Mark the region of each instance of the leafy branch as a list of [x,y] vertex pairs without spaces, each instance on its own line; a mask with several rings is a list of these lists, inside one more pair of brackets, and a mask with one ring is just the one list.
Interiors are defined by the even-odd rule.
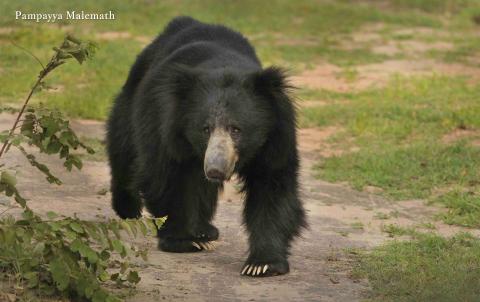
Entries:
[[[126,233],[134,237],[138,235],[156,234],[158,227],[165,221],[161,219],[119,220],[112,219],[102,222],[83,221],[75,217],[64,217],[52,212],[47,213],[47,220],[30,209],[18,190],[16,176],[5,163],[0,162],[0,189],[6,196],[13,197],[23,210],[21,220],[10,216],[2,216],[9,208],[0,213],[0,272],[8,272],[27,290],[34,290],[44,295],[59,295],[71,298],[78,298],[96,302],[107,301],[120,301],[117,295],[106,289],[105,284],[134,285],[140,281],[138,273],[131,269],[130,260],[132,256],[146,259],[146,250],[122,242],[121,234]],[[61,180],[51,173],[48,167],[38,161],[25,145],[36,148],[39,152],[49,155],[58,154],[68,172],[74,168],[81,169],[83,164],[80,158],[70,151],[80,148],[94,154],[94,150],[82,143],[59,111],[46,108],[42,106],[36,107],[29,106],[30,98],[37,92],[47,87],[44,80],[50,73],[69,59],[74,59],[80,64],[93,55],[96,47],[92,42],[83,42],[71,36],[67,36],[59,47],[53,47],[55,53],[47,64],[43,65],[37,57],[24,49],[38,61],[42,67],[35,82],[20,110],[10,107],[0,108],[0,112],[8,112],[16,114],[16,118],[10,130],[0,132],[0,142],[3,142],[0,152],[0,160],[12,147],[17,149],[31,165],[40,171],[50,183],[61,185]]]
[[67,59],[74,58],[81,64],[88,58],[89,58],[95,53],[96,47],[94,43],[90,42],[85,43],[77,39],[70,35],[68,35],[64,40],[60,47],[54,47],[55,53],[50,60],[48,64],[44,67],[36,56],[27,51],[30,54],[39,62],[43,69],[40,71],[36,81],[24,102],[11,129],[0,150],[0,159],[8,149],[10,139],[13,135],[22,116],[33,94],[45,85],[44,80],[48,74],[61,65],[65,63]]

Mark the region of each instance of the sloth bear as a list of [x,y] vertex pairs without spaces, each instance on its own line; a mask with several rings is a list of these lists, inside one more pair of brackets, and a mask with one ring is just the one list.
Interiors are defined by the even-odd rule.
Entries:
[[216,209],[218,192],[234,173],[243,183],[243,192],[245,196],[244,219],[249,236],[249,256],[241,270],[241,275],[256,276],[273,276],[289,272],[288,256],[291,241],[306,224],[304,210],[299,198],[298,179],[299,160],[296,143],[296,121],[294,105],[288,94],[290,87],[282,70],[275,67],[263,69],[252,46],[241,34],[223,26],[203,23],[189,17],[177,17],[168,24],[163,32],[148,46],[138,56],[120,93],[116,98],[107,125],[107,147],[112,176],[111,185],[113,210],[122,218],[140,218],[143,204],[154,217],[169,216],[158,232],[160,250],[168,252],[191,252],[213,249],[212,241],[219,238],[218,229],[211,224]]

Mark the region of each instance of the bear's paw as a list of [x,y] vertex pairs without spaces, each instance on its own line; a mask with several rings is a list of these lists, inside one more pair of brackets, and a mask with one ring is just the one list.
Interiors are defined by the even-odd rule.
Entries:
[[242,275],[253,277],[265,277],[281,275],[285,274],[289,272],[289,266],[287,261],[281,261],[283,262],[265,263],[246,263],[243,267],[241,274]]
[[200,250],[213,251],[216,247],[215,243],[213,241],[199,242],[192,241],[191,244],[195,247],[200,251]]

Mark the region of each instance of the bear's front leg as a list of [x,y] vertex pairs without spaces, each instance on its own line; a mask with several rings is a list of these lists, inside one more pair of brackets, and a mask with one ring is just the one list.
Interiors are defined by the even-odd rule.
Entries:
[[245,179],[246,201],[244,212],[244,218],[249,234],[249,256],[241,270],[241,274],[256,277],[274,276],[289,273],[289,264],[287,260],[292,239],[299,234],[300,228],[306,225],[304,211],[298,196],[298,186],[295,172],[282,171],[282,173],[266,174],[259,177]]
[[218,239],[219,235],[218,229],[214,226],[211,223],[216,207],[218,190],[218,185],[210,183],[205,179],[201,165],[185,165],[171,181],[159,198],[149,201],[147,198],[146,205],[154,205],[149,207],[154,209],[156,204],[167,204],[166,213],[168,217],[165,223],[158,232],[159,242],[159,248],[164,251],[181,253],[186,252],[195,252],[205,250],[212,250],[216,247],[213,242]]

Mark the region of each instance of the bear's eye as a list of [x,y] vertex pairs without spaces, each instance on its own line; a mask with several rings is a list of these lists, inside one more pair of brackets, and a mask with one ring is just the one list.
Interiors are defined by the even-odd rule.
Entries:
[[238,128],[234,126],[232,126],[231,125],[230,130],[232,134],[238,134],[236,135],[240,134],[241,130]]
[[208,126],[204,126],[203,128],[203,132],[207,134],[211,133],[210,132],[210,128]]

